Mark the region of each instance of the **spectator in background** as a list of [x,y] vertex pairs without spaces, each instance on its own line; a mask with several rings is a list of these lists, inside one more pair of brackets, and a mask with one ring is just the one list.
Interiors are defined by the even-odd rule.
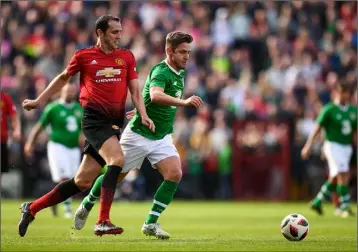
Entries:
[[249,28],[251,24],[251,20],[248,14],[247,13],[247,8],[245,3],[243,2],[238,2],[235,6],[233,11],[229,19],[229,23],[233,32],[233,36],[237,39],[244,39],[248,37],[249,32]]

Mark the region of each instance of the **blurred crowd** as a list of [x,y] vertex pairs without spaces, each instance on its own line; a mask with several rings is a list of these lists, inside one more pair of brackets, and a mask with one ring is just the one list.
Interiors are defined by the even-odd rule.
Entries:
[[[1,87],[13,97],[21,112],[25,140],[31,128],[38,118],[41,111],[25,112],[19,107],[23,99],[36,97],[59,72],[63,70],[76,50],[95,44],[94,21],[101,15],[108,13],[120,16],[123,28],[121,47],[130,49],[136,57],[140,83],[144,84],[146,76],[153,65],[164,59],[165,36],[169,31],[178,30],[190,33],[194,38],[190,62],[187,68],[184,96],[200,95],[206,103],[199,111],[190,108],[179,109],[175,126],[174,141],[181,155],[184,169],[183,194],[188,190],[196,197],[231,199],[232,147],[234,143],[255,148],[275,142],[284,134],[279,127],[272,126],[270,132],[257,128],[254,123],[250,124],[236,137],[233,131],[233,121],[238,120],[286,120],[291,126],[290,136],[292,155],[291,175],[294,181],[303,185],[309,170],[304,168],[316,163],[313,159],[308,164],[299,159],[299,150],[313,128],[318,111],[330,100],[332,87],[340,80],[345,80],[355,87],[357,80],[357,3],[352,1],[252,1],[242,2],[210,1],[206,2],[192,1],[176,1],[150,2],[113,0],[106,2],[82,1],[3,1],[1,5]],[[45,151],[47,138],[45,134],[38,145],[36,157],[27,163],[34,163],[28,176],[33,179],[49,178]],[[17,157],[21,151],[21,144],[12,143],[13,163],[18,161]],[[323,167],[324,163],[317,161],[317,167]],[[316,157],[321,154],[317,144]],[[128,110],[133,106],[128,99]],[[357,103],[355,94],[353,103]]]

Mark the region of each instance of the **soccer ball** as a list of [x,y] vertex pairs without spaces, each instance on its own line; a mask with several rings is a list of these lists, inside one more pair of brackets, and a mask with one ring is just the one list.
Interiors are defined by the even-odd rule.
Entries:
[[281,223],[281,232],[286,239],[290,241],[300,241],[304,239],[307,235],[309,230],[309,224],[306,218],[302,215],[296,213],[292,213],[285,217]]

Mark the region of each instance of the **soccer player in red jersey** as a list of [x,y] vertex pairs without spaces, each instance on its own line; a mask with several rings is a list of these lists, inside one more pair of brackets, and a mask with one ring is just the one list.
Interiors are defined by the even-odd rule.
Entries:
[[[12,130],[13,130],[12,135],[12,139],[19,141],[21,137],[21,126],[20,121],[17,115],[16,108],[13,101],[9,95],[2,91],[0,93],[1,116],[1,174],[9,171],[8,162],[8,149],[7,144],[9,136],[8,129],[8,119],[10,118]],[[1,175],[0,178],[1,180]]]
[[123,123],[125,110],[125,104],[128,87],[131,94],[132,101],[140,114],[142,123],[154,132],[155,126],[147,115],[142,96],[139,89],[135,58],[130,51],[118,48],[119,41],[121,37],[122,28],[119,18],[109,15],[102,15],[96,22],[96,34],[98,38],[95,46],[77,51],[64,71],[56,77],[36,100],[24,100],[23,107],[27,110],[35,109],[45,102],[65,85],[71,77],[80,71],[80,93],[79,100],[84,109],[84,113],[82,121],[83,131],[86,138],[86,143],[84,149],[84,156],[76,176],[70,180],[58,184],[52,191],[32,202],[26,202],[21,205],[22,216],[18,226],[19,235],[23,237],[26,233],[28,226],[34,219],[35,214],[45,208],[55,205],[80,192],[89,189],[104,163],[108,164],[106,173],[104,176],[101,189],[99,218],[94,231],[96,235],[111,234],[121,234],[123,229],[112,224],[110,220],[109,215],[118,178],[124,163],[124,157],[119,143],[120,129]]

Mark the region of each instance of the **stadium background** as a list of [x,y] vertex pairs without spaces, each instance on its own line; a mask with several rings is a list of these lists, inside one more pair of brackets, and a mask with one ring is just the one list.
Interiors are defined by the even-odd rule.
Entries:
[[[41,110],[24,112],[20,105],[26,97],[34,98],[43,90],[52,78],[64,68],[75,51],[94,44],[96,39],[92,26],[98,16],[107,13],[121,16],[123,30],[121,46],[132,50],[136,58],[140,81],[143,84],[150,67],[164,58],[165,35],[172,30],[181,30],[192,34],[194,38],[193,49],[185,81],[185,96],[196,94],[204,98],[206,105],[197,112],[193,109],[179,109],[175,128],[175,142],[182,157],[184,176],[176,196],[184,198],[305,200],[316,193],[326,177],[326,163],[321,160],[320,143],[314,145],[312,158],[306,162],[300,160],[300,150],[309,133],[313,130],[315,117],[322,106],[330,100],[332,88],[340,77],[355,86],[357,81],[357,2],[309,1],[282,2],[266,1],[231,2],[213,1],[208,2],[178,1],[154,3],[107,1],[109,2],[25,1],[9,2],[1,1],[1,88],[10,94],[16,104],[21,117],[23,136],[21,143],[9,141],[11,172],[2,177],[2,197],[37,197],[47,192],[52,186],[46,155],[46,134],[41,134],[33,160],[26,159],[23,154],[23,146],[32,127],[39,117]],[[118,197],[133,199],[151,199],[161,177],[145,163],[139,174],[133,174],[132,179],[123,184]],[[352,196],[356,200],[356,166],[354,157],[352,161],[352,175],[351,188]],[[133,107],[128,99],[128,110]],[[353,102],[357,103],[356,92]]]

